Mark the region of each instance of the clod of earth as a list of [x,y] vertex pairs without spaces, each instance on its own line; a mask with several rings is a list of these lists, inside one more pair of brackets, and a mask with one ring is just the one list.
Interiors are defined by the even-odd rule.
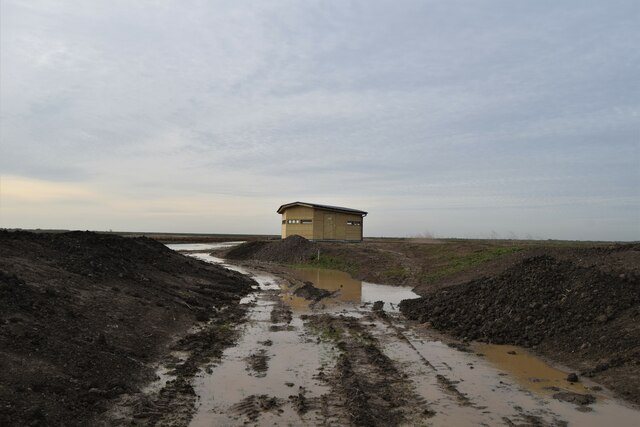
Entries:
[[567,381],[570,382],[574,383],[579,381],[578,375],[575,373],[570,373],[567,377]]
[[333,294],[327,290],[315,287],[312,282],[304,282],[304,284],[296,289],[293,293],[296,296],[304,298],[313,301],[317,302]]
[[553,394],[553,398],[575,404],[582,405],[588,405],[594,403],[596,400],[594,396],[590,394],[582,394],[571,392],[564,391],[566,392],[561,392]]

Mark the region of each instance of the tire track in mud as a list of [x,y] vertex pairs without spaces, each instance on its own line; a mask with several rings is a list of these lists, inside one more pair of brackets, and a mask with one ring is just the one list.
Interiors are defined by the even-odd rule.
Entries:
[[[491,413],[486,406],[479,405],[466,394],[460,391],[456,385],[461,381],[453,380],[442,374],[442,369],[437,366],[426,358],[422,353],[394,322],[394,318],[383,311],[375,311],[363,317],[364,319],[381,322],[391,330],[393,336],[406,344],[415,354],[420,361],[434,373],[437,384],[442,392],[454,398],[456,403],[461,407],[465,407],[478,411],[474,424],[486,426],[492,425],[499,419],[486,419],[482,416]],[[545,412],[548,420],[539,415],[532,414],[518,405],[513,406],[514,413],[507,416],[502,416],[499,420],[506,425],[516,427],[565,427],[569,424],[550,412]],[[465,344],[449,343],[449,347],[466,353],[470,350]],[[437,365],[442,365],[446,371],[454,371],[445,361],[439,361]],[[380,330],[379,326],[376,330]]]
[[[458,382],[452,380],[441,374],[437,368],[427,359],[423,355],[398,327],[394,324],[384,311],[375,311],[373,315],[393,330],[396,337],[407,344],[415,353],[425,366],[437,373],[436,377],[438,384],[442,390],[451,395],[457,400],[460,405],[476,407],[476,406],[467,395],[461,392],[455,385]],[[452,370],[447,364],[443,362],[443,364],[448,370]],[[481,407],[477,409],[485,409]]]
[[[273,333],[281,330],[286,330],[290,328],[290,324],[293,318],[291,309],[286,305],[278,297],[270,313],[270,321],[273,325],[269,328]],[[245,359],[247,367],[246,370],[252,375],[256,377],[265,377],[269,368],[268,364],[270,357],[267,353],[267,348],[260,348],[248,355]],[[267,340],[259,343],[264,347],[270,347],[273,341]]]
[[248,421],[255,422],[259,419],[262,413],[272,411],[279,412],[280,408],[283,404],[283,400],[264,394],[260,395],[252,395],[248,396],[230,408],[230,411],[236,413],[241,416],[246,418]]
[[250,372],[250,374],[256,377],[265,377],[268,370],[268,365],[269,357],[265,349],[260,349],[245,358],[247,366],[246,370]]
[[118,418],[110,417],[108,423],[103,425],[135,425],[182,426],[187,425],[192,418],[195,411],[197,396],[192,384],[193,379],[203,366],[212,361],[221,357],[224,349],[234,344],[238,333],[228,325],[241,323],[246,315],[246,310],[239,306],[232,306],[218,312],[207,322],[200,325],[199,329],[177,341],[171,350],[186,354],[186,358],[179,360],[172,356],[168,356],[164,364],[169,370],[166,375],[172,378],[167,380],[159,389],[150,388],[146,391],[122,399],[119,405],[121,412],[113,414]]
[[[297,393],[289,395],[287,401],[299,416],[303,416],[311,411],[317,412],[316,425],[345,425],[347,420],[345,417],[340,418],[339,411],[335,411],[341,402],[325,394],[320,396],[308,397],[306,388],[299,385]],[[270,321],[272,324],[269,329],[270,332],[276,332],[291,329],[291,323],[293,319],[293,313],[290,307],[284,303],[278,294],[275,300],[273,307],[270,313]],[[267,412],[272,408],[266,408],[262,405],[256,409],[255,404],[251,416],[246,412],[243,414],[251,421],[256,422],[262,412]],[[279,398],[277,412],[282,410],[279,408],[286,403]],[[271,341],[267,340],[259,343],[268,347],[272,345]],[[265,376],[268,368],[265,360],[263,374],[255,376]],[[263,401],[270,396],[264,395],[258,396]],[[262,349],[257,352],[266,353],[266,350]],[[321,375],[315,379],[323,379]]]
[[[294,332],[302,324],[298,316],[294,317],[291,308],[281,300],[278,292],[264,291],[260,296],[263,306],[270,307],[268,314],[256,318],[252,316],[248,322],[264,332],[247,348],[245,355],[241,358],[248,375],[257,379],[253,384],[258,387],[251,389],[253,393],[238,400],[234,403],[213,409],[222,417],[217,418],[218,425],[316,425],[320,426],[351,425],[342,408],[343,400],[330,393],[319,394],[310,382],[300,381],[297,375],[291,377],[282,375],[282,360],[276,360],[283,357],[282,345],[287,345],[280,334]],[[283,381],[290,393],[283,393],[279,386],[274,387],[273,380],[278,382]],[[324,382],[324,378],[322,372],[311,377],[319,383]],[[302,334],[297,334],[303,342],[310,343],[314,341]],[[276,372],[269,373],[271,361],[275,363]],[[303,360],[293,357],[293,365]],[[294,326],[294,320],[300,321],[299,326]],[[206,425],[199,419],[199,425]],[[260,328],[262,322],[267,324]]]
[[306,316],[306,326],[323,340],[333,341],[339,353],[336,364],[329,374],[323,375],[326,381],[340,398],[351,424],[359,426],[370,426],[374,425],[395,426],[421,421],[435,414],[429,408],[426,401],[416,394],[408,377],[396,367],[395,363],[380,350],[378,340],[365,329],[358,319],[352,317],[323,314],[319,315]]

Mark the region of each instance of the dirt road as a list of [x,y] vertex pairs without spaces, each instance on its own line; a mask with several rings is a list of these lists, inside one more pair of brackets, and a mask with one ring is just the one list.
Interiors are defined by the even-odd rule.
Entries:
[[[286,270],[270,265],[266,269],[249,271],[244,267],[231,267],[252,275],[261,287],[244,302],[248,307],[248,321],[242,328],[237,345],[227,349],[219,361],[206,368],[195,380],[194,389],[200,399],[191,426],[239,425],[442,425],[537,425],[635,425],[640,412],[612,398],[610,393],[593,383],[568,383],[567,373],[553,368],[519,348],[495,346],[474,347],[439,335],[423,325],[407,321],[397,311],[397,304],[407,296],[408,289],[362,283],[343,275],[322,270],[296,269]],[[319,300],[297,296],[304,283],[329,290],[330,296]],[[192,254],[201,259],[220,261],[204,254]],[[500,355],[509,358],[509,363],[500,361]]]
[[392,240],[354,244],[335,242],[310,242],[298,236],[292,236],[281,241],[252,242],[227,251],[226,255],[237,260],[259,260],[282,263],[336,268],[350,272],[359,278],[387,284],[410,284],[423,298],[406,302],[401,308],[406,316],[462,339],[525,346],[555,361],[571,366],[578,373],[604,383],[625,399],[640,405],[640,245],[579,242],[532,242],[437,240],[425,242]]
[[597,425],[636,425],[638,410],[613,398],[611,393],[586,379],[573,383],[567,382],[568,371],[554,369],[521,348],[461,342],[435,332],[427,323],[408,322],[397,310],[401,300],[417,297],[409,288],[362,282],[338,271],[305,268],[289,269],[273,264],[250,263],[230,266],[235,272],[213,265],[223,261],[208,255],[212,245],[175,245],[189,254],[187,258],[150,239],[128,239],[91,233],[41,234],[0,232],[0,425],[157,425],[161,426],[274,425]]

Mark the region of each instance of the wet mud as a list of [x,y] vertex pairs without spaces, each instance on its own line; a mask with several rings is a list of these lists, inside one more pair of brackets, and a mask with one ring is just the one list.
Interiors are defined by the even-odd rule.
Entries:
[[[533,348],[553,359],[576,367],[581,375],[603,381],[622,396],[635,403],[640,403],[640,326],[640,276],[630,273],[603,271],[603,265],[583,265],[577,260],[565,260],[546,255],[526,259],[508,269],[498,277],[478,279],[462,285],[435,291],[422,298],[404,301],[401,305],[402,312],[411,319],[430,325],[464,340],[478,340],[499,344],[512,344]],[[613,257],[623,252],[629,255],[640,253],[634,245],[630,247],[596,251],[603,256]],[[586,251],[582,255],[586,257],[591,253]]]
[[[400,295],[405,295],[405,289],[363,283],[340,273],[305,268],[284,270],[274,266],[274,274],[266,273],[269,267],[261,266],[258,273],[264,283],[277,284],[278,291],[272,289],[256,292],[249,308],[248,319],[238,344],[224,351],[220,365],[195,379],[194,388],[200,399],[191,426],[238,425],[409,425],[457,426],[498,425],[530,426],[601,425],[608,422],[623,426],[635,425],[639,412],[632,407],[615,400],[607,390],[587,381],[573,384],[566,380],[570,372],[553,369],[519,347],[481,349],[475,344],[444,336],[420,323],[408,321],[397,311]],[[522,360],[526,357],[545,366],[523,380],[516,371],[496,361],[491,351]],[[314,287],[327,290],[332,295],[317,301],[296,296],[294,291],[305,282],[311,282]],[[247,358],[257,354],[268,356],[267,368],[260,377],[247,367]],[[588,403],[577,395],[593,395],[596,402]],[[274,404],[260,405],[258,398]]]
[[[126,311],[147,313],[116,328],[95,327],[90,347],[98,352],[124,356],[113,363],[142,365],[146,376],[119,387],[94,381],[84,393],[92,404],[92,418],[65,419],[66,425],[242,426],[246,425],[463,426],[493,425],[530,426],[600,425],[635,426],[640,413],[637,408],[620,401],[584,373],[550,366],[521,347],[491,346],[440,334],[427,323],[407,320],[398,310],[399,301],[417,296],[408,289],[358,281],[341,272],[308,268],[285,268],[275,265],[233,265],[207,254],[211,246],[189,247],[189,259],[150,243],[155,253],[144,261],[129,253],[130,264],[119,260],[111,268],[103,259],[98,270],[91,270],[99,257],[76,254],[76,262],[63,261],[68,275],[99,284],[99,295],[109,295],[111,304],[127,305]],[[8,285],[16,292],[40,292],[40,298],[26,299],[41,309],[50,310],[46,297],[57,303],[65,290],[34,287],[23,261],[17,273],[3,273],[1,292]],[[51,413],[35,409],[25,422],[6,425],[51,425]],[[17,330],[26,314],[17,313],[7,317],[0,332]],[[146,349],[150,356],[125,351],[116,330],[130,337],[128,349]],[[215,268],[199,275],[203,262],[222,264],[238,273]],[[87,316],[75,302],[68,310]],[[49,273],[52,264],[45,264],[41,270]],[[133,266],[142,264],[142,271],[134,271]],[[119,376],[116,365],[108,365]],[[125,308],[114,314],[124,316]],[[41,251],[39,262],[46,258]]]
[[393,361],[381,351],[378,340],[368,333],[365,326],[355,317],[324,315],[307,316],[305,323],[308,327],[322,339],[330,341],[338,350],[336,363],[329,374],[325,373],[325,377],[333,392],[342,397],[351,424],[360,426],[375,425],[395,426],[430,417],[434,414],[423,399],[415,393],[410,382],[402,372],[397,369]]

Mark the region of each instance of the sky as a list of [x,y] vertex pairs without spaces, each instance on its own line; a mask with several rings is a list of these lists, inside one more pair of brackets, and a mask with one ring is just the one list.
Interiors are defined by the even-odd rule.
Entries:
[[344,206],[367,211],[364,236],[566,239],[577,240],[640,240],[640,2],[636,0],[537,0],[239,1],[26,1],[0,0],[0,227],[179,232],[280,234],[279,205],[299,201]]

